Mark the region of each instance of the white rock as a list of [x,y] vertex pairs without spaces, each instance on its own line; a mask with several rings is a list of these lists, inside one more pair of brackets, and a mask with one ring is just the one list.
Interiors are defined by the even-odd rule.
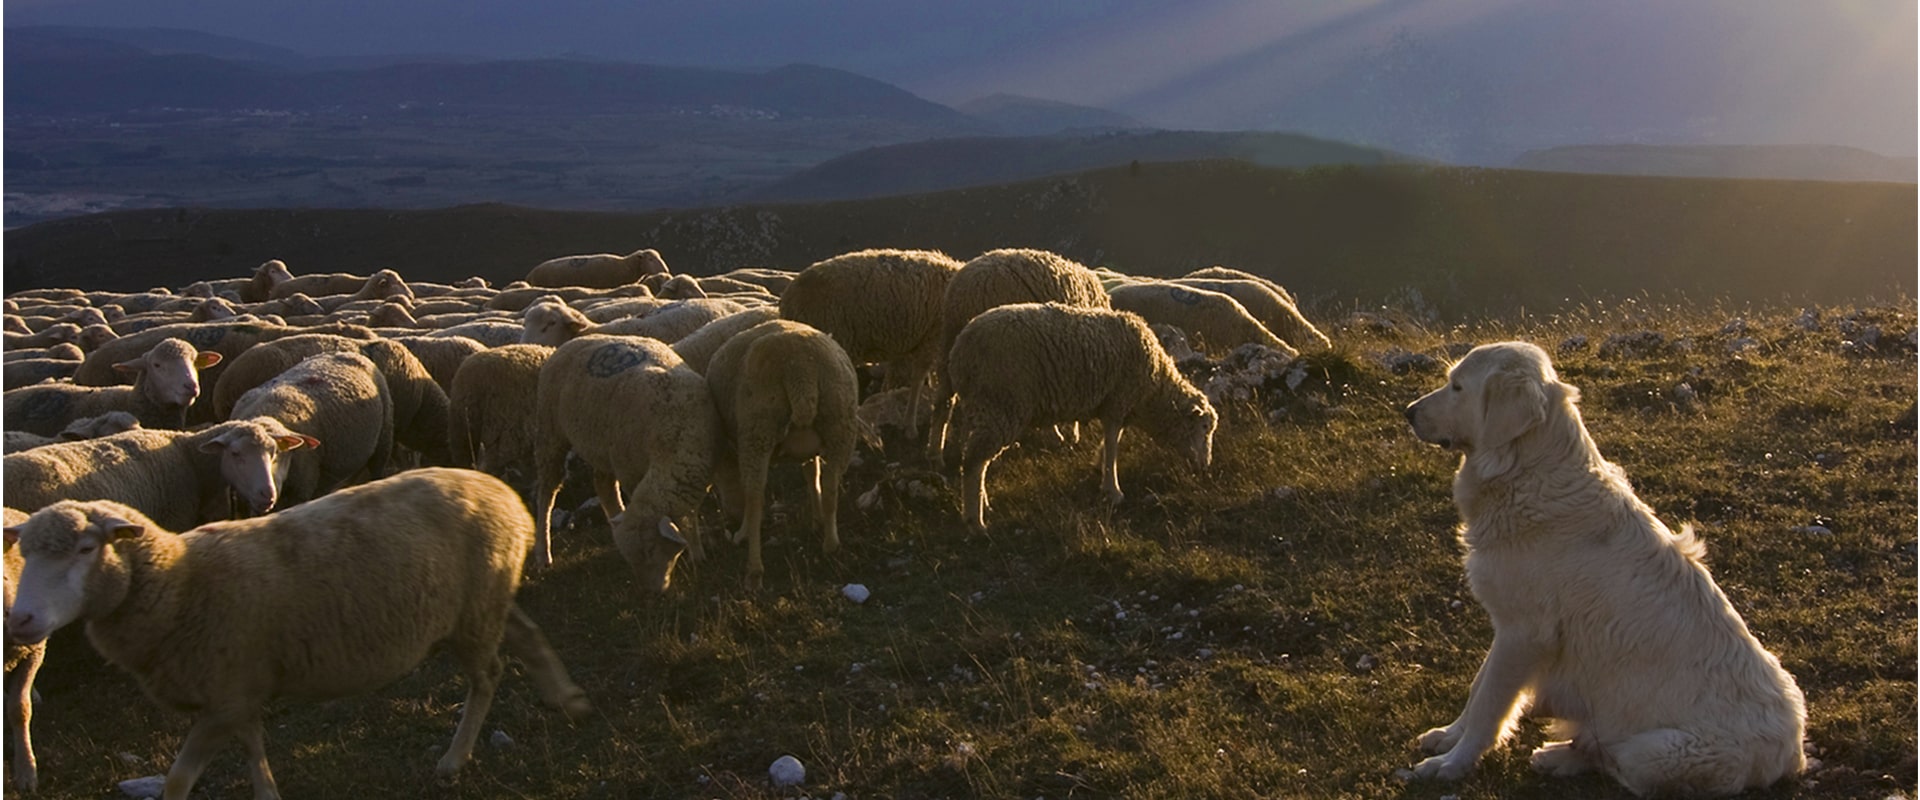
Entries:
[[1393,773],[1393,777],[1403,782],[1410,782],[1415,779],[1416,775],[1412,770],[1404,768],[1396,769]]
[[1819,525],[1809,525],[1796,527],[1791,529],[1792,533],[1812,535],[1833,535],[1831,529],[1825,526]]
[[493,747],[502,749],[512,747],[515,743],[513,739],[503,730],[496,729],[490,736],[490,742]]
[[870,591],[863,584],[848,584],[842,588],[842,592],[843,596],[857,604],[863,604],[870,596]]
[[121,781],[117,785],[120,790],[129,797],[141,800],[147,800],[160,797],[163,793],[165,785],[165,775],[158,775]]
[[789,755],[784,755],[772,763],[769,769],[769,775],[774,787],[785,787],[796,786],[805,781],[805,767],[796,757]]

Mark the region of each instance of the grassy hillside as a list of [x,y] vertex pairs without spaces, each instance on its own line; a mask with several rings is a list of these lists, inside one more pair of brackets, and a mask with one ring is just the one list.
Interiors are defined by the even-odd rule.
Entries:
[[796,268],[841,252],[873,246],[934,247],[963,258],[1000,246],[1033,246],[1136,273],[1169,274],[1221,263],[1272,276],[1323,308],[1368,307],[1395,298],[1448,317],[1527,309],[1535,312],[1570,307],[1589,297],[1637,296],[1834,303],[1915,295],[1916,197],[1912,185],[1621,177],[1462,168],[1401,167],[1288,170],[1228,162],[1141,165],[1007,185],[874,200],[637,214],[556,212],[499,206],[474,206],[432,211],[340,210],[211,211],[188,209],[118,212],[44,223],[5,232],[5,278],[8,288],[61,285],[130,289],[181,284],[210,275],[242,275],[267,258],[283,258],[298,272],[398,270],[412,278],[442,280],[478,275],[506,282],[553,255],[655,247],[676,270],[703,274],[748,265]]
[[[280,706],[267,718],[268,754],[288,797],[776,798],[765,769],[784,753],[807,764],[807,796],[866,798],[1439,798],[1444,796],[1571,800],[1625,796],[1605,778],[1547,779],[1529,773],[1525,754],[1544,734],[1530,723],[1464,784],[1404,783],[1394,772],[1415,763],[1414,736],[1456,715],[1492,634],[1461,573],[1449,481],[1457,458],[1413,439],[1399,409],[1442,379],[1437,366],[1390,369],[1407,351],[1443,358],[1472,343],[1522,337],[1557,351],[1562,377],[1583,390],[1583,413],[1603,453],[1623,466],[1664,521],[1697,525],[1720,587],[1807,694],[1814,772],[1748,798],[1847,799],[1915,793],[1915,495],[1913,306],[1824,308],[1809,331],[1797,305],[1748,308],[1622,302],[1431,330],[1402,323],[1404,307],[1353,326],[1329,325],[1337,350],[1308,359],[1294,388],[1276,377],[1253,400],[1225,407],[1212,473],[1198,476],[1144,437],[1126,439],[1119,474],[1130,499],[1114,510],[1099,504],[1097,430],[1072,447],[1026,447],[1007,453],[988,476],[994,502],[986,536],[965,532],[951,494],[870,454],[847,477],[839,555],[824,558],[800,508],[797,470],[776,471],[765,588],[741,589],[742,551],[725,545],[662,600],[638,595],[601,525],[556,534],[556,567],[531,579],[521,596],[599,709],[577,728],[539,706],[518,667],[510,669],[487,726],[512,744],[486,745],[454,786],[435,783],[430,768],[451,735],[464,689],[445,658],[369,698]],[[162,772],[179,746],[187,720],[154,710],[124,677],[97,664],[77,638],[56,638],[36,719],[44,798],[102,797],[118,781]],[[218,758],[200,784],[206,797],[245,796],[245,769],[235,748]],[[1601,346],[1611,334],[1659,333],[1658,343],[1629,355]],[[840,587],[857,581],[873,590],[864,606],[841,598]],[[1861,350],[1868,325],[1883,333],[1878,350]],[[710,508],[701,527],[714,536],[722,523]]]

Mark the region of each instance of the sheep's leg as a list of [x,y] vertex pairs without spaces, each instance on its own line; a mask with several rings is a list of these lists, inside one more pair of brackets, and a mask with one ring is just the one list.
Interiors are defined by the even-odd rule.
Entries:
[[[233,731],[229,723],[210,712],[204,712],[195,719],[166,777],[162,800],[186,800],[195,782],[215,753]],[[269,784],[264,786],[255,783],[256,799],[278,798],[277,789]]]
[[1103,490],[1107,502],[1117,505],[1125,498],[1119,484],[1117,470],[1117,457],[1119,442],[1123,429],[1121,425],[1109,422],[1104,425],[1104,445],[1102,455],[1102,468]]
[[579,721],[591,713],[592,707],[583,690],[571,680],[565,667],[538,626],[516,605],[509,610],[502,644],[508,653],[522,662],[543,701],[564,713],[570,720]]
[[30,729],[32,714],[32,687],[34,678],[43,660],[43,651],[35,650],[6,677],[8,693],[5,699],[9,766],[14,787],[23,792],[31,792],[37,788],[37,766],[31,744]]
[[816,460],[817,507],[821,530],[823,553],[835,553],[840,545],[837,529],[837,509],[842,478],[851,460],[852,439],[849,435],[846,446],[824,454]]
[[279,797],[276,784],[266,757],[262,722],[256,717],[241,726],[240,737],[247,751],[250,775],[256,800],[275,800]]
[[489,648],[470,643],[462,648],[468,651],[461,654],[470,688],[451,744],[436,766],[435,773],[444,778],[454,775],[470,756],[491,705],[503,666],[497,652],[497,637],[495,647]]
[[935,369],[933,383],[933,405],[929,418],[926,445],[926,458],[936,472],[941,471],[945,464],[944,454],[946,441],[955,405],[952,392],[943,369]]
[[550,443],[543,438],[536,446],[535,459],[536,476],[533,495],[534,503],[533,515],[535,524],[535,536],[530,561],[531,566],[538,568],[551,565],[550,527],[553,504],[565,478],[567,446],[564,441]]
[[595,469],[592,473],[592,482],[602,510],[610,525],[613,518],[624,511],[625,505],[619,493],[620,484],[613,474]]
[[962,518],[976,531],[985,532],[984,513],[990,502],[985,489],[985,475],[990,462],[1011,443],[1011,437],[994,435],[999,431],[991,430],[992,426],[980,424],[966,415],[963,410],[955,413],[960,419],[965,436],[962,455]]
[[758,586],[764,572],[761,543],[761,530],[766,499],[767,475],[772,453],[742,452],[740,456],[740,473],[742,497],[744,502],[743,518],[739,535],[735,537],[736,543],[741,537],[746,540],[748,549],[746,579],[749,586]]

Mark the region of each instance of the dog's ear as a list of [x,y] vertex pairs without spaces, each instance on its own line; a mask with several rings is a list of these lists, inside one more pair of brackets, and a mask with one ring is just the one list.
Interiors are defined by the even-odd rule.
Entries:
[[1489,375],[1482,385],[1483,416],[1476,440],[1472,443],[1473,455],[1482,478],[1491,478],[1511,470],[1516,456],[1512,445],[1516,439],[1546,420],[1548,401],[1539,376],[1510,368],[1499,370]]

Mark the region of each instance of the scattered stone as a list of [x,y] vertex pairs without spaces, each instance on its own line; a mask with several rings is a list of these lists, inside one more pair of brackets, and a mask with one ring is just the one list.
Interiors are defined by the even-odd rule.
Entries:
[[1851,334],[1851,338],[1841,343],[1841,352],[1850,355],[1872,355],[1877,353],[1883,336],[1882,330],[1876,325],[1866,325]]
[[1599,347],[1599,355],[1604,358],[1645,358],[1662,352],[1667,346],[1667,341],[1663,335],[1654,331],[1642,331],[1631,334],[1616,334],[1608,337]]
[[1748,330],[1748,323],[1742,318],[1735,317],[1728,322],[1720,329],[1719,333],[1723,335],[1744,336]]
[[1441,370],[1441,362],[1428,354],[1412,352],[1399,348],[1394,348],[1381,355],[1381,360],[1394,375],[1405,375],[1416,372],[1422,373],[1437,372]]
[[783,755],[769,766],[769,776],[774,786],[782,788],[796,786],[805,781],[805,767],[798,759],[791,755]]
[[1590,345],[1590,341],[1586,335],[1577,334],[1564,339],[1558,346],[1558,352],[1563,355],[1567,355],[1586,352]]
[[118,783],[117,787],[127,796],[139,800],[149,800],[160,797],[164,793],[165,783],[165,775],[158,775],[126,780]]
[[1298,490],[1290,486],[1283,486],[1275,488],[1268,493],[1273,500],[1280,501],[1285,501],[1293,498],[1298,494]]
[[856,506],[863,511],[875,508],[879,503],[881,491],[881,484],[876,483],[871,489],[859,495],[856,501]]
[[857,604],[863,604],[870,596],[870,591],[863,584],[851,583],[844,586],[841,592],[846,598]]
[[1378,666],[1378,661],[1376,657],[1371,654],[1364,654],[1357,659],[1353,666],[1356,671],[1363,672],[1370,672]]
[[503,730],[497,729],[490,735],[490,744],[494,747],[500,749],[505,749],[513,746],[516,742]]
[[144,762],[143,758],[131,752],[122,752],[117,754],[117,758],[123,763],[130,766],[137,766]]
[[1411,769],[1403,768],[1395,770],[1392,774],[1394,778],[1404,783],[1412,782],[1417,775]]
[[1750,337],[1741,337],[1727,341],[1726,348],[1728,352],[1736,354],[1758,348],[1760,343],[1757,340]]
[[1803,330],[1808,331],[1817,331],[1821,325],[1819,311],[1813,307],[1807,307],[1793,324]]
[[1827,526],[1814,524],[1816,525],[1797,526],[1789,530],[1791,533],[1807,535],[1822,536],[1832,535],[1833,531]]
[[1677,406],[1683,409],[1691,409],[1697,406],[1698,398],[1696,390],[1688,383],[1683,382],[1674,387],[1672,394],[1673,400]]

